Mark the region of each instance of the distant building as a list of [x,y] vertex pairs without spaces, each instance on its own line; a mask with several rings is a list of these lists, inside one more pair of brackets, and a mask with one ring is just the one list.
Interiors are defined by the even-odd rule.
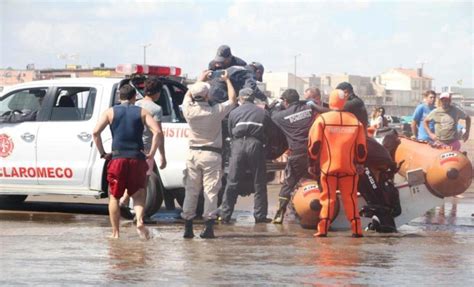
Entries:
[[289,88],[295,88],[302,97],[305,90],[310,87],[315,87],[321,90],[324,100],[327,100],[327,96],[331,90],[335,89],[338,84],[342,82],[349,82],[353,85],[355,93],[363,98],[375,96],[375,92],[372,86],[371,79],[370,77],[356,75],[340,74],[332,74],[326,73],[318,76],[314,75],[303,77],[296,77],[296,81],[293,73],[279,72],[275,73],[269,72],[264,75],[264,80],[267,89],[271,94],[273,98],[278,98],[282,92]]
[[0,69],[0,86],[6,86],[18,84],[31,81],[36,80],[38,76],[38,72],[34,70],[26,70],[6,69]]
[[51,69],[33,70],[30,68],[34,68],[34,65],[30,64],[27,66],[31,69],[24,70],[6,69],[0,69],[0,85],[1,87],[23,83],[38,80],[43,80],[59,78],[93,77],[123,77],[123,75],[116,72],[114,68],[90,68],[84,69],[76,65],[70,65],[65,69]]
[[388,71],[381,74],[375,78],[374,85],[374,89],[378,92],[377,96],[382,97],[384,105],[405,106],[415,106],[421,102],[423,92],[432,89],[432,77],[424,74],[422,68],[416,69],[393,68]]
[[307,83],[303,78],[297,77],[292,73],[284,72],[266,72],[263,77],[263,81],[266,87],[266,90],[270,92],[270,97],[274,99],[279,99],[282,93],[287,89],[291,88],[297,90],[301,98],[307,85]]
[[311,76],[304,77],[300,77],[305,81],[304,88],[305,91],[308,88],[316,88],[321,89],[321,77],[315,76],[317,75],[312,74]]
[[123,74],[120,74],[115,71],[115,68],[91,68],[83,69],[79,66],[69,65],[69,67],[65,69],[47,69],[39,70],[38,80],[42,80],[60,78],[69,78],[90,77],[123,77]]
[[356,94],[363,97],[374,96],[375,94],[371,82],[371,78],[365,76],[345,74],[330,74],[324,73],[326,74],[321,74],[321,87],[329,92],[337,87],[337,85],[343,82],[349,82],[353,87],[355,95]]

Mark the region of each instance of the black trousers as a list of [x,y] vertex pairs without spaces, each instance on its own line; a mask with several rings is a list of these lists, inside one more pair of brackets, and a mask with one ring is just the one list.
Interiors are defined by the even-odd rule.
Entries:
[[265,153],[263,145],[259,140],[251,137],[234,139],[232,142],[231,156],[229,162],[229,169],[226,188],[224,193],[223,200],[221,207],[221,217],[225,220],[230,220],[237,200],[238,195],[248,195],[254,191],[254,215],[255,219],[262,219],[266,218],[268,210],[267,187],[266,176]]
[[296,155],[289,155],[287,163],[285,169],[285,179],[280,191],[279,196],[282,198],[290,199],[296,185],[302,177],[309,177],[308,170],[309,161],[307,153],[301,153]]

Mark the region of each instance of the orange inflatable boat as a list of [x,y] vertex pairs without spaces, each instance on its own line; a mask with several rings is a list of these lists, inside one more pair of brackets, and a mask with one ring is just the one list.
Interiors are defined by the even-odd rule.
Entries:
[[[395,151],[395,162],[402,163],[398,173],[407,180],[396,184],[397,189],[399,190],[402,213],[395,218],[396,225],[401,226],[422,215],[430,209],[443,204],[443,197],[455,196],[464,192],[471,186],[473,175],[472,164],[464,153],[447,149],[435,148],[426,143],[413,140],[399,136],[400,144]],[[319,219],[319,211],[321,207],[319,203],[320,190],[316,180],[303,180],[293,194],[292,204],[303,228],[315,228]],[[349,227],[343,216],[336,216],[344,209],[337,200],[335,218],[331,219],[331,228],[338,229],[348,229]],[[359,196],[359,209],[366,204],[364,199]],[[364,226],[370,222],[367,218],[362,218]],[[408,177],[415,175],[417,179],[421,178],[423,180],[413,180]]]
[[407,177],[407,171],[422,168],[425,174],[426,185],[431,192],[436,196],[441,197],[446,197],[458,195],[462,193],[468,189],[472,182],[473,173],[472,164],[464,153],[457,151],[452,151],[448,149],[435,148],[426,143],[417,141],[402,137],[400,137],[401,143],[396,150],[395,155],[395,161],[398,163],[404,161],[399,171],[400,175]]

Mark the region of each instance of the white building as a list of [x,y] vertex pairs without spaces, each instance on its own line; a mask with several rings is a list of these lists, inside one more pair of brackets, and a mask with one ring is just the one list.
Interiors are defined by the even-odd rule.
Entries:
[[270,72],[264,74],[263,82],[266,84],[266,88],[271,94],[271,98],[279,98],[281,94],[288,88],[292,88],[297,90],[301,97],[303,96],[305,90],[310,87],[315,87],[320,89],[324,99],[326,99],[331,90],[335,89],[338,84],[342,82],[348,82],[352,84],[356,94],[362,97],[375,97],[375,92],[372,86],[371,78],[363,76],[344,74],[322,74],[319,76],[314,75],[302,77],[295,77],[294,74],[286,72]]
[[270,92],[270,97],[274,99],[279,99],[282,93],[287,89],[291,88],[296,89],[301,98],[308,83],[303,79],[299,77],[295,77],[295,75],[291,73],[285,72],[269,72],[264,74],[263,78],[263,82],[266,86],[266,90]]
[[414,69],[394,68],[381,74],[375,78],[375,89],[379,92],[378,96],[383,97],[383,103],[387,105],[406,106],[415,106],[421,101],[423,92],[432,89],[432,79],[429,75],[424,75],[422,69]]

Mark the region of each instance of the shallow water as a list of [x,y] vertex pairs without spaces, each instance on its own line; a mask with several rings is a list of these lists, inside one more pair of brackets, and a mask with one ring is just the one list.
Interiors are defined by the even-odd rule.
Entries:
[[[306,284],[339,285],[355,284],[372,285],[453,285],[474,286],[474,216],[474,193],[466,193],[464,199],[447,199],[443,207],[434,209],[422,217],[401,228],[399,233],[387,235],[368,233],[362,239],[352,239],[349,231],[331,232],[329,238],[312,238],[314,231],[301,229],[295,222],[278,226],[267,224],[254,225],[251,211],[240,210],[236,213],[237,221],[231,225],[217,225],[216,230],[217,239],[207,240],[196,238],[192,240],[182,240],[183,227],[173,219],[175,212],[160,212],[155,217],[160,223],[150,226],[154,238],[148,241],[139,240],[131,221],[122,221],[121,236],[119,240],[107,239],[110,231],[108,217],[103,215],[106,206],[101,205],[96,214],[44,213],[33,211],[0,211],[0,285],[125,285],[136,283],[144,285],[262,285],[272,284],[281,285]],[[196,236],[203,226],[197,223],[195,229]]]

